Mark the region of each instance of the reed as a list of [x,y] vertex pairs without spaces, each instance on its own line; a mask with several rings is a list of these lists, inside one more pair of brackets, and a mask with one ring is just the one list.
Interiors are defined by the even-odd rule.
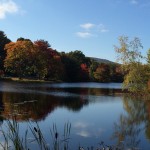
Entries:
[[[20,131],[19,125],[15,119],[11,120],[13,121],[7,120],[5,123],[5,130],[2,126],[0,131],[1,131],[3,138],[3,142],[0,142],[1,149],[6,150],[28,150],[32,149],[32,148],[31,144],[33,143],[38,145],[38,149],[43,150],[69,150],[69,143],[70,135],[71,125],[69,122],[64,125],[64,131],[63,136],[59,136],[59,135],[56,124],[53,124],[53,126],[51,130],[50,128],[50,133],[51,137],[49,143],[46,140],[37,122],[36,122],[34,126],[31,122],[28,122],[28,127],[25,131],[25,133],[23,137],[21,136]],[[28,134],[30,131],[32,138],[29,138]],[[51,143],[53,144],[50,145],[50,142]]]
[[[32,150],[32,143],[37,144],[39,150],[72,150],[72,149],[69,145],[70,139],[71,123],[67,122],[66,124],[65,122],[63,134],[61,137],[60,135],[57,128],[56,124],[53,124],[53,125],[49,132],[50,132],[51,139],[50,137],[48,140],[50,140],[49,142],[45,141],[47,140],[45,139],[41,129],[37,122],[33,123],[32,122],[28,122],[28,126],[23,137],[21,136],[20,131],[19,123],[14,119],[12,121],[8,120],[6,120],[5,125],[2,127],[5,127],[5,129],[1,127],[1,131],[3,138],[3,142],[0,141],[0,145],[1,147],[0,149],[7,150]],[[105,145],[103,141],[98,144],[100,145],[96,147],[92,147],[94,146],[84,148],[81,146],[77,146],[77,150],[125,150],[125,148],[123,147],[111,146]],[[29,132],[31,137],[32,135],[32,138],[29,138]],[[51,142],[51,146],[50,144]]]
[[26,129],[25,133],[25,137],[20,137],[19,130],[19,124],[14,120],[11,121],[7,120],[5,125],[6,129],[6,132],[2,127],[1,131],[3,136],[4,142],[5,143],[0,143],[1,147],[5,150],[12,149],[19,150],[23,150],[27,149],[27,137],[28,129]]

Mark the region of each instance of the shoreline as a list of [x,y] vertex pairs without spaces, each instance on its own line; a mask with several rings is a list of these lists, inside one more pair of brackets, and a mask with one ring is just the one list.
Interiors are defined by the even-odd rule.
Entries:
[[89,81],[78,81],[74,82],[76,81],[72,82],[74,81],[69,82],[69,81],[56,80],[52,79],[54,80],[46,80],[38,79],[30,78],[26,78],[12,77],[2,77],[1,79],[0,77],[0,81],[7,81],[22,82],[34,82],[49,83],[93,83],[91,82],[98,83],[105,83],[103,84],[107,83],[105,84],[109,83],[107,84],[112,83],[122,83],[120,82],[103,82]]
[[38,79],[26,78],[21,78],[21,79],[17,77],[2,77],[4,78],[0,78],[0,81],[6,81],[19,82],[29,82],[42,83],[61,83],[64,81],[56,80],[42,80]]

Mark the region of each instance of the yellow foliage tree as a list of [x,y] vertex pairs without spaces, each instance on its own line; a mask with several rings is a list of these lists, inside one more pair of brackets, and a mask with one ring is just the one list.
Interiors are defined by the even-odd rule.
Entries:
[[149,67],[145,65],[142,64],[142,61],[143,57],[140,52],[143,47],[139,38],[135,37],[134,39],[130,41],[128,37],[122,36],[120,37],[119,38],[119,42],[120,46],[119,47],[115,46],[115,51],[117,52],[118,60],[119,61],[121,62],[123,71],[127,72],[126,73],[125,78],[124,76],[123,88],[127,89],[131,92],[135,94],[144,94],[148,89],[147,85],[148,81],[148,77]]

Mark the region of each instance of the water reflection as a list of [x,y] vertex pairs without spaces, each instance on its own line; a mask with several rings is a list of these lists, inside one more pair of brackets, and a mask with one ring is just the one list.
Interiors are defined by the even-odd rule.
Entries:
[[[143,135],[141,134],[145,133],[147,138],[150,140],[150,125],[150,117],[149,119],[150,113],[149,109],[150,103],[150,101],[146,101],[137,99],[136,97],[132,98],[128,96],[123,96],[123,105],[126,112],[125,114],[121,114],[119,119],[116,123],[115,121],[114,130],[114,132],[112,137],[117,140],[117,145],[119,146],[123,146],[122,148],[124,147],[134,149],[141,147],[141,143],[143,148],[144,145],[141,142]],[[150,145],[146,145],[147,149]]]
[[90,122],[89,122],[77,121],[79,122],[75,122],[73,126],[74,127],[76,131],[76,135],[78,135],[82,137],[88,138],[91,137],[91,138],[94,137],[98,137],[96,138],[100,137],[103,132],[105,132],[105,129],[99,127],[99,128],[96,127],[94,123]]
[[[61,87],[59,88],[55,88],[54,84],[43,84],[35,83],[37,84],[25,83],[20,83],[2,82],[0,89],[1,114],[4,118],[11,118],[11,115],[16,115],[16,119],[19,121],[32,120],[38,121],[39,120],[44,120],[48,114],[52,113],[57,107],[61,107],[69,109],[71,111],[79,111],[85,106],[92,102],[92,103],[96,101],[96,100],[100,100],[100,95],[113,95],[117,93],[120,93],[122,91],[119,89],[112,89],[84,88],[77,88],[77,86],[82,85],[85,87],[85,84],[78,84],[73,88],[67,88],[67,84],[60,84],[56,84],[56,87]],[[66,86],[63,90],[62,85],[64,88],[64,85]]]
[[70,110],[75,111],[79,111],[84,105],[88,105],[88,101],[85,100],[81,98],[72,97],[72,98],[57,97],[48,95],[41,94],[43,95],[35,94],[16,93],[12,93],[4,92],[2,93],[0,93],[1,97],[1,99],[0,101],[2,102],[1,107],[2,105],[3,110],[1,110],[1,115],[5,118],[10,118],[12,114],[15,115],[16,115],[16,119],[19,121],[22,121],[31,119],[36,121],[40,120],[44,120],[48,114],[52,113],[57,107],[65,107]]
[[[3,82],[0,86],[0,122],[3,123],[3,119],[10,119],[12,114],[16,116],[17,121],[24,122],[28,120],[39,121],[43,122],[43,130],[49,122],[57,121],[59,125],[63,125],[64,122],[69,120],[72,125],[72,130],[73,136],[79,144],[80,140],[84,143],[83,137],[86,139],[86,145],[90,146],[94,143],[98,143],[98,139],[105,140],[105,143],[114,145],[122,146],[122,149],[133,148],[133,149],[138,148],[146,149],[150,147],[150,101],[131,97],[123,96],[121,91],[116,84],[114,89],[112,85],[113,84],[109,84],[107,89],[107,84],[95,84],[94,88],[94,83],[90,84],[63,84],[47,84],[15,83],[8,83]],[[81,86],[82,88],[78,87]]]

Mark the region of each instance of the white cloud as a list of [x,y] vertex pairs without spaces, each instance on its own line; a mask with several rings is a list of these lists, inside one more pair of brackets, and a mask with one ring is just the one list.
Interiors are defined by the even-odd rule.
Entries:
[[77,32],[76,35],[81,38],[85,38],[96,37],[100,34],[98,33],[105,33],[110,31],[102,24],[98,24],[88,23],[84,23],[86,24],[82,24],[79,26],[83,29],[82,30],[81,32]]
[[94,35],[89,32],[78,32],[75,34],[79,37],[84,38],[88,38]]
[[15,13],[19,11],[19,9],[17,5],[14,1],[10,0],[0,0],[0,19],[4,19],[6,16],[6,14],[11,13],[9,14]]
[[100,32],[105,33],[105,32],[109,32],[109,30],[107,29],[101,29]]
[[135,5],[138,4],[138,0],[130,0],[130,3]]
[[103,33],[108,32],[110,31],[107,29],[106,28],[103,24],[99,24],[98,26],[98,30]]
[[86,24],[82,24],[79,26],[86,30],[88,30],[94,27],[95,25],[96,24],[88,23],[84,23]]

